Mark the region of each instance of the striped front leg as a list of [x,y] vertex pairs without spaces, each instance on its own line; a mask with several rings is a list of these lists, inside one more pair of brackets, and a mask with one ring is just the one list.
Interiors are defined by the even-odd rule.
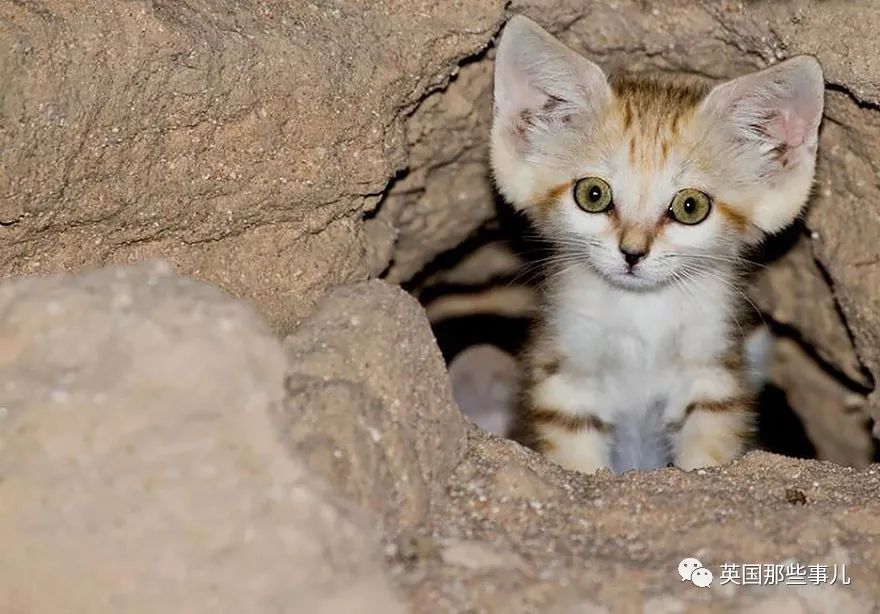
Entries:
[[604,467],[610,467],[611,426],[590,411],[591,404],[597,399],[580,382],[576,383],[561,373],[556,373],[537,383],[530,389],[522,417],[524,443],[542,453],[565,468],[590,474]]
[[688,470],[727,463],[742,455],[746,450],[754,430],[754,414],[752,408],[752,401],[748,396],[740,395],[723,400],[695,400],[687,406],[682,427],[673,438],[674,462],[680,469]]

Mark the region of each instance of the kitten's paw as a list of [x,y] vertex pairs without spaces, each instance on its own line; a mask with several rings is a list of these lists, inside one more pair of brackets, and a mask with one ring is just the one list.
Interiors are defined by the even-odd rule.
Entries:
[[675,466],[686,471],[721,465],[732,461],[740,455],[740,451],[738,448],[727,451],[695,447],[685,451],[679,455],[675,462]]
[[744,453],[752,431],[753,417],[746,402],[732,401],[728,403],[721,402],[709,404],[703,408],[698,407],[687,417],[683,427],[676,437],[674,459],[675,465],[684,470],[689,470],[720,465],[733,461]]
[[589,428],[576,431],[567,431],[563,429],[544,426],[541,430],[543,439],[547,442],[545,450],[545,455],[558,464],[567,469],[579,471],[583,473],[591,474],[603,468],[610,468],[608,434]]

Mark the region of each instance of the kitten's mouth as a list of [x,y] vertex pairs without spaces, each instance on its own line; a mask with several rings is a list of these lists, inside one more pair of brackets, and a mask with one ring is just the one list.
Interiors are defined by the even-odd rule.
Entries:
[[665,283],[648,277],[634,269],[629,269],[621,272],[607,273],[603,273],[602,276],[610,284],[623,289],[633,291],[649,291],[657,288]]
[[614,282],[629,289],[647,289],[656,285],[633,271],[628,271],[620,275],[615,276]]
[[589,261],[590,268],[609,285],[621,289],[634,292],[648,292],[671,283],[671,278],[657,278],[648,274],[639,267],[606,267],[599,263]]

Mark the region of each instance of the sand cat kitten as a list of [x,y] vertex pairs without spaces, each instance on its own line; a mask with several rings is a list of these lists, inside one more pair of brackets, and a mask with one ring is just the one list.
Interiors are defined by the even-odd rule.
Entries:
[[624,77],[609,80],[598,66],[564,46],[531,20],[515,16],[507,25],[497,50],[491,156],[496,183],[506,199],[529,216],[538,230],[558,249],[561,266],[552,273],[540,330],[525,358],[528,379],[523,420],[534,446],[565,467],[590,472],[605,466],[617,471],[663,466],[670,461],[685,469],[721,464],[741,454],[753,428],[751,401],[744,378],[736,319],[740,296],[734,286],[740,251],[791,223],[801,211],[812,186],[824,88],[821,68],[812,57],[801,56],[709,89],[689,81]]

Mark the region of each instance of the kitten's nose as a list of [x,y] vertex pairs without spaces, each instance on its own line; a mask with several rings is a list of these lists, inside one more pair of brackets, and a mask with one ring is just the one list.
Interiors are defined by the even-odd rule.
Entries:
[[626,262],[632,268],[639,261],[647,255],[647,250],[621,245],[619,249],[623,255]]

